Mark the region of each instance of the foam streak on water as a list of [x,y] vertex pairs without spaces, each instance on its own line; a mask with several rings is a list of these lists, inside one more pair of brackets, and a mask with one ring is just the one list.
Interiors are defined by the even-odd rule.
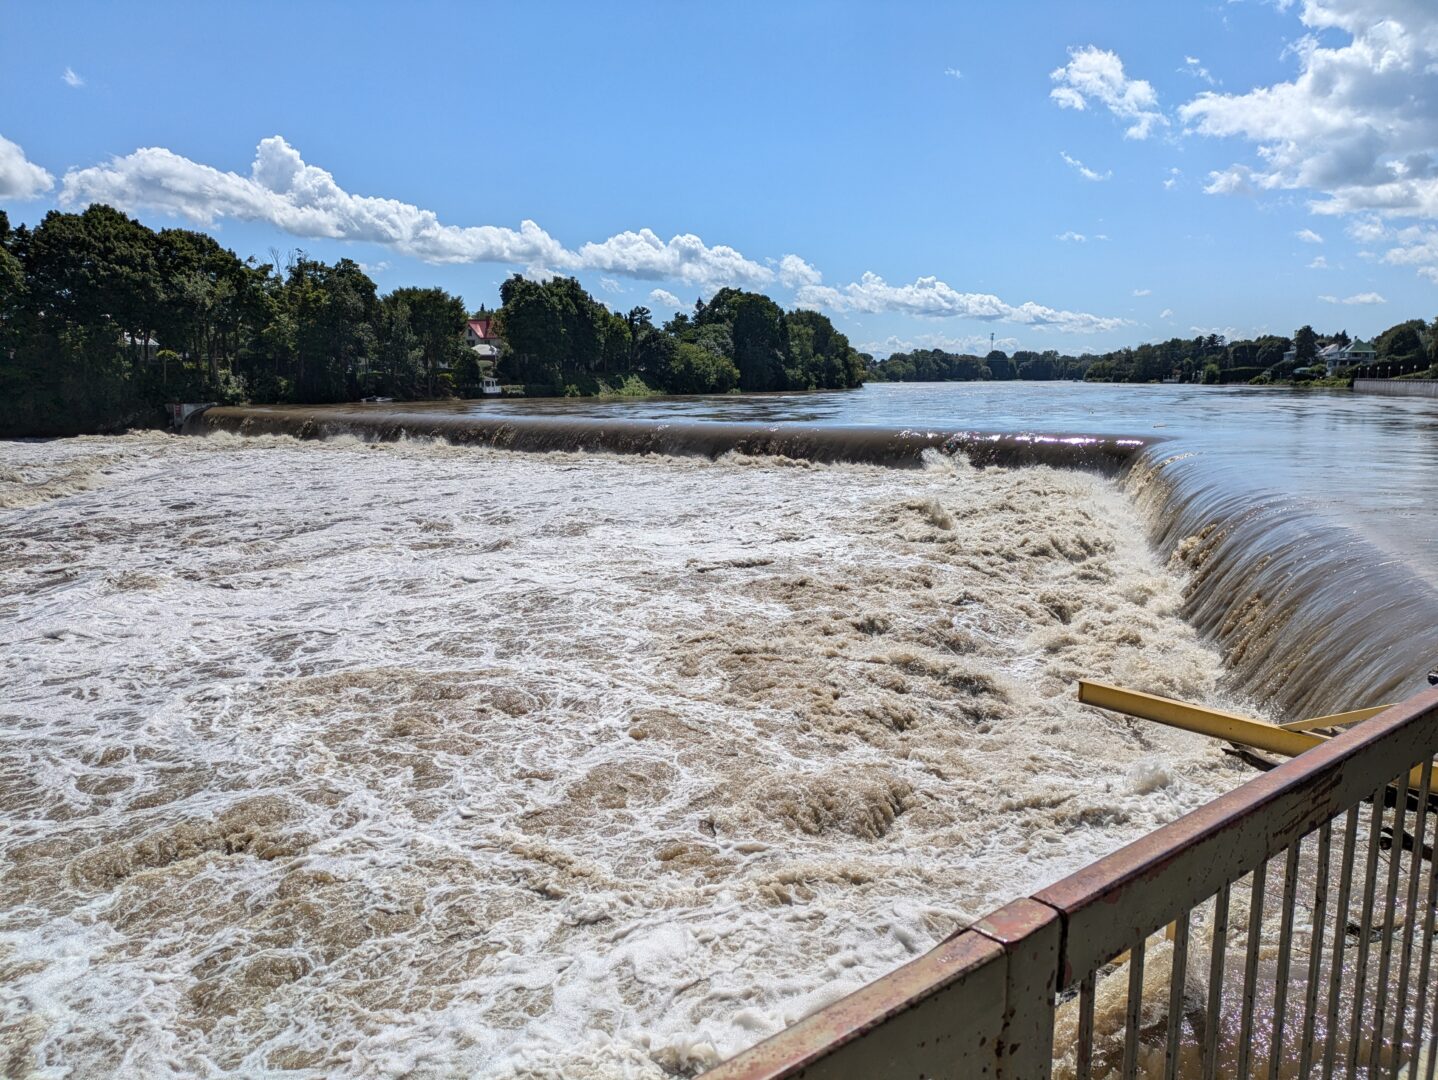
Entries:
[[1073,704],[1074,680],[1085,675],[1213,701],[1218,659],[1181,619],[1180,581],[1154,563],[1134,509],[1110,479],[1049,469],[981,470],[944,458],[917,472],[788,462],[517,454],[441,444],[299,443],[279,437],[180,439],[151,435],[0,447],[0,854],[0,1072],[7,1075],[660,1076],[696,1072],[893,968],[998,904],[1050,881],[1239,783],[1246,775],[1201,738],[1101,715]]

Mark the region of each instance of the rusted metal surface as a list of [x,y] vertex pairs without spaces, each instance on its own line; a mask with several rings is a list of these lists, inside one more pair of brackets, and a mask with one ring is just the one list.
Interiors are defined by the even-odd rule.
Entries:
[[1073,982],[1074,973],[1093,969],[1128,948],[1138,936],[1154,932],[1254,867],[1387,784],[1399,770],[1430,755],[1438,741],[1438,691],[1428,690],[1333,738],[1034,895],[1035,899],[1065,914],[1068,946],[1062,986]]
[[1007,963],[1003,944],[968,930],[917,959],[704,1074],[706,1080],[777,1080],[782,1077],[815,1080],[866,1077],[924,1077],[930,1079],[997,1076],[997,1038],[1002,1031]]
[[[1320,957],[1309,956],[1301,1022],[1294,1026],[1308,1042],[1318,1015],[1326,1015],[1324,1046],[1303,1050],[1303,1065],[1333,1066],[1344,941],[1343,921],[1358,893],[1354,858],[1361,805],[1370,824],[1361,888],[1364,913],[1356,940],[1356,999],[1350,1011],[1349,1061],[1382,1043],[1389,1026],[1402,1053],[1407,1020],[1410,1075],[1420,1075],[1433,1058],[1430,977],[1438,868],[1423,866],[1431,760],[1438,747],[1438,688],[1393,707],[1027,899],[1008,904],[936,949],[706,1074],[706,1080],[811,1080],[992,1077],[996,1080],[1044,1080],[1051,1075],[1056,993],[1077,987],[1080,994],[1078,1076],[1091,1071],[1095,972],[1127,951],[1129,992],[1122,1073],[1135,1073],[1144,948],[1150,936],[1173,922],[1173,969],[1165,993],[1171,1004],[1178,999],[1189,957],[1189,925],[1198,906],[1213,900],[1209,957],[1208,1023],[1202,1039],[1202,1075],[1218,1074],[1216,1034],[1232,886],[1249,878],[1249,911],[1262,911],[1269,860],[1286,851],[1279,937],[1285,942],[1295,937],[1300,846],[1314,834],[1324,890],[1313,884],[1311,941],[1320,949],[1335,820],[1345,820],[1328,980],[1320,979]],[[1251,1033],[1261,919],[1247,920],[1242,1026]],[[1363,982],[1377,902],[1381,904],[1380,978],[1373,1002],[1365,1002]],[[1393,794],[1410,772],[1422,776],[1411,841],[1402,833],[1409,801]],[[1264,1040],[1269,1073],[1274,1075],[1286,1033],[1281,1020]],[[1378,874],[1379,822],[1392,809],[1391,859]],[[1180,1020],[1169,1011],[1165,1073],[1175,1072]],[[1400,861],[1409,866],[1402,931],[1395,935]],[[1386,973],[1398,948],[1396,992],[1390,1008]],[[1281,1013],[1288,1001],[1286,987],[1270,989]],[[1253,1046],[1239,1046],[1241,1073]],[[1327,1002],[1319,1002],[1320,981],[1328,986]],[[1287,983],[1287,959],[1276,973]]]
[[1003,1022],[998,1038],[997,1055],[999,1080],[1020,1080],[1047,1075],[1053,1056],[1053,1030],[1058,964],[1062,940],[1062,925],[1057,911],[1029,899],[1018,899],[976,923],[972,930],[1002,944],[1007,957]]

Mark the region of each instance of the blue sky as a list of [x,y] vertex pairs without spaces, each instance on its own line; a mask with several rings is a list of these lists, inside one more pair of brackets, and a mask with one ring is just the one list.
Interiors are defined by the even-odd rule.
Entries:
[[861,349],[987,344],[1084,351],[1196,332],[1288,332],[1302,323],[1368,335],[1404,318],[1438,313],[1438,6],[1427,0],[948,4],[447,4],[43,5],[0,1],[0,205],[15,222],[37,222],[47,210],[107,200],[152,225],[204,227],[244,256],[300,248],[327,260],[346,255],[364,263],[381,288],[434,283],[490,305],[507,273],[571,273],[620,310],[642,302],[661,315],[730,283],[826,311]]

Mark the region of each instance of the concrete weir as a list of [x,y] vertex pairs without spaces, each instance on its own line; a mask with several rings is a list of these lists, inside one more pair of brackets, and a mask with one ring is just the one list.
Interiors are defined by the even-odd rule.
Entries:
[[726,453],[783,457],[826,463],[851,463],[917,468],[926,450],[964,454],[976,465],[1077,467],[1116,476],[1151,440],[1105,435],[1013,433],[1005,434],[936,429],[690,421],[676,422],[544,416],[490,416],[413,406],[340,405],[215,407],[186,421],[186,435],[223,431],[248,435],[286,435],[309,440],[347,435],[378,443],[420,438],[530,452],[601,452],[718,458]]
[[1438,380],[1382,379],[1354,379],[1353,388],[1355,392],[1388,396],[1419,397],[1438,398]]

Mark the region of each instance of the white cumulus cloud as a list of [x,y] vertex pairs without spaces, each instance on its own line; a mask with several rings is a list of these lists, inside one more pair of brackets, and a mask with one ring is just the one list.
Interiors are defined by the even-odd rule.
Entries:
[[20,146],[0,136],[0,198],[32,199],[54,187],[54,178],[47,170],[29,161]]
[[1296,238],[1306,243],[1315,244],[1320,244],[1324,243],[1324,238],[1316,232],[1308,228],[1304,228],[1295,233]]
[[1387,303],[1387,299],[1375,292],[1365,292],[1340,299],[1335,296],[1323,295],[1318,299],[1329,303],[1351,305],[1374,305]]
[[1049,308],[1031,301],[1014,306],[991,294],[961,292],[935,277],[922,277],[910,284],[891,285],[878,275],[867,271],[860,279],[841,288],[820,285],[801,288],[795,296],[801,306],[870,313],[896,313],[927,317],[957,317],[988,321],[1001,321],[1078,333],[1110,331],[1126,324],[1128,320]]
[[248,175],[219,170],[161,148],[143,148],[99,166],[68,171],[59,198],[65,206],[104,202],[132,212],[146,207],[205,226],[225,218],[263,222],[299,237],[371,242],[431,263],[495,262],[523,266],[540,273],[588,270],[652,280],[672,280],[704,285],[766,285],[774,280],[774,272],[725,245],[710,246],[692,234],[679,234],[666,241],[649,229],[623,232],[598,243],[586,243],[576,251],[567,248],[533,221],[522,221],[518,229],[492,225],[460,226],[442,223],[434,212],[394,199],[353,194],[342,188],[328,171],[307,163],[280,135],[262,139]]
[[1166,126],[1170,123],[1159,108],[1156,90],[1145,80],[1128,78],[1123,63],[1116,53],[1090,45],[1069,50],[1069,62],[1051,72],[1050,77],[1055,84],[1049,95],[1060,107],[1084,111],[1092,101],[1103,105],[1115,116],[1129,125],[1125,131],[1125,137],[1139,140],[1148,138],[1155,128]]
[[1325,256],[1319,255],[1312,260],[1308,265],[1308,269],[1315,269],[1319,270],[1328,269],[1329,267]]
[[683,304],[675,294],[661,288],[656,288],[650,292],[649,299],[656,304],[675,309],[679,309]]
[[1238,94],[1203,92],[1178,110],[1190,130],[1209,137],[1246,139],[1256,149],[1254,159],[1212,174],[1206,190],[1213,195],[1299,189],[1312,193],[1311,209],[1317,213],[1397,219],[1438,219],[1438,5],[1428,0],[1306,0],[1295,9],[1307,32],[1290,50],[1299,65],[1296,77]]
[[778,278],[782,285],[790,288],[817,285],[822,281],[822,274],[813,266],[797,255],[787,254],[779,260]]

